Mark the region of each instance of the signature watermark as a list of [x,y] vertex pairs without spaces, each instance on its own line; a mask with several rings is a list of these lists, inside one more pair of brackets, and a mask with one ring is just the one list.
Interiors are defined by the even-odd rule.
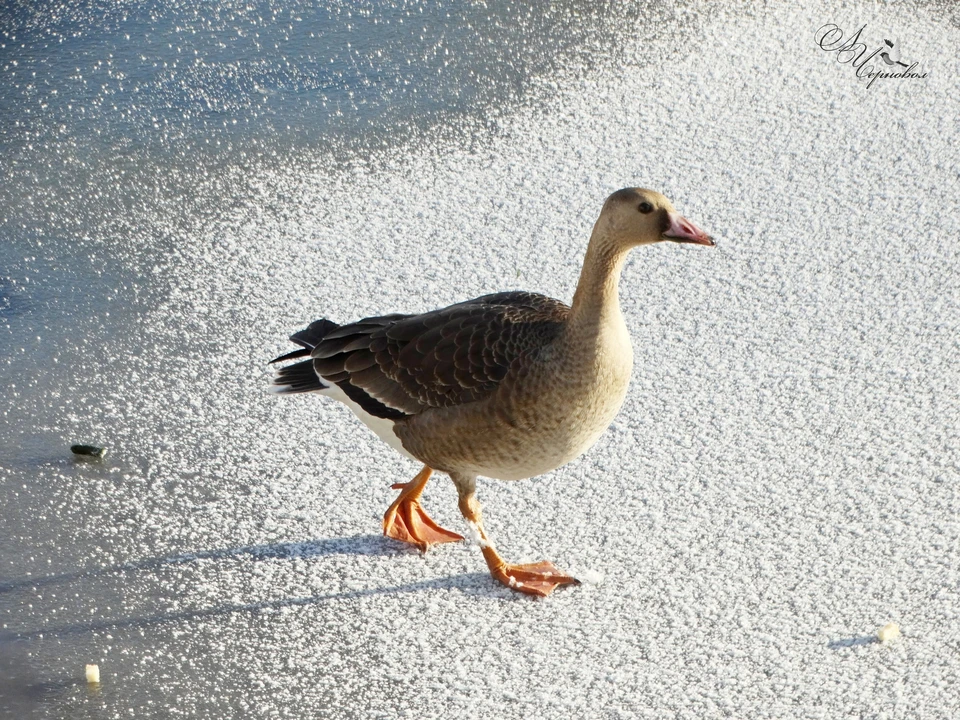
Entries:
[[[849,63],[856,71],[857,79],[865,82],[868,89],[877,79],[925,79],[929,74],[922,68],[917,69],[918,63],[914,62],[909,65],[902,60],[895,42],[885,38],[882,43],[871,52],[866,41],[861,39],[865,24],[844,40],[844,31],[836,24],[830,23],[822,26],[815,32],[815,41],[822,50],[837,53],[836,59],[838,63],[844,64]],[[868,63],[875,58],[879,59],[876,66]],[[879,60],[885,64],[880,66]]]

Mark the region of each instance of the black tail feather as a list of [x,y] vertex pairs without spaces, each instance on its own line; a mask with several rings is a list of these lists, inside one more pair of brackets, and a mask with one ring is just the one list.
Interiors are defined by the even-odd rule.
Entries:
[[306,348],[313,348],[326,337],[327,334],[340,327],[338,324],[326,319],[321,319],[312,323],[306,328],[290,336],[290,340]]
[[291,341],[301,346],[301,349],[285,354],[270,361],[271,364],[295,358],[308,356],[316,345],[322,341],[327,334],[341,326],[325,318],[312,323],[306,328],[290,336]]
[[[272,380],[270,391],[277,394],[289,394],[309,392],[325,389],[330,386],[321,381],[314,369],[314,361],[309,359],[281,368]],[[340,326],[325,318],[312,323],[306,328],[290,336],[290,340],[301,346],[301,348],[276,358],[269,363],[271,364],[302,357],[309,357],[314,347],[322,341],[327,334]]]
[[301,357],[309,356],[311,352],[311,348],[302,348],[273,359],[267,364],[273,364],[284,361]]
[[313,360],[311,359],[290,365],[279,370],[277,376],[272,379],[269,391],[276,394],[290,394],[310,392],[324,389],[330,386],[321,381],[314,369]]

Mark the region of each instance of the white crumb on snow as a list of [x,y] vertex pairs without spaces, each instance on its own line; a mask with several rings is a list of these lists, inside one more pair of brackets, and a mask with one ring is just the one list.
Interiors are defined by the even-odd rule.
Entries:
[[574,574],[577,580],[584,584],[591,585],[599,585],[603,583],[604,579],[604,575],[594,570],[588,569],[579,569]]
[[901,632],[899,626],[895,623],[891,622],[886,624],[878,630],[877,636],[879,641],[883,643],[887,643],[901,636]]

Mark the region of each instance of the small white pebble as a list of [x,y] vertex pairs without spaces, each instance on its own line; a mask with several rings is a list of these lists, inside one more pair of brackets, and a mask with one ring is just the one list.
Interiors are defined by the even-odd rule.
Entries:
[[877,636],[880,642],[888,642],[900,637],[900,629],[898,625],[892,622],[885,625],[879,629]]
[[94,664],[87,664],[85,667],[86,681],[91,684],[100,684],[100,674],[98,665]]
[[584,584],[593,585],[598,585],[602,583],[605,577],[601,573],[591,570],[579,570],[575,573],[575,577]]

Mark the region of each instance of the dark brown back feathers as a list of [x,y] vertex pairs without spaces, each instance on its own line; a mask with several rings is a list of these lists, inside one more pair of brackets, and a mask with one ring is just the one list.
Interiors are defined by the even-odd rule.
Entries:
[[335,383],[366,411],[376,416],[395,419],[418,414],[429,408],[453,406],[481,400],[491,394],[507,374],[512,364],[550,344],[560,333],[570,310],[565,304],[541,295],[522,292],[507,292],[489,295],[419,315],[391,315],[369,318],[339,327],[325,334],[311,352],[314,370],[325,381]]

